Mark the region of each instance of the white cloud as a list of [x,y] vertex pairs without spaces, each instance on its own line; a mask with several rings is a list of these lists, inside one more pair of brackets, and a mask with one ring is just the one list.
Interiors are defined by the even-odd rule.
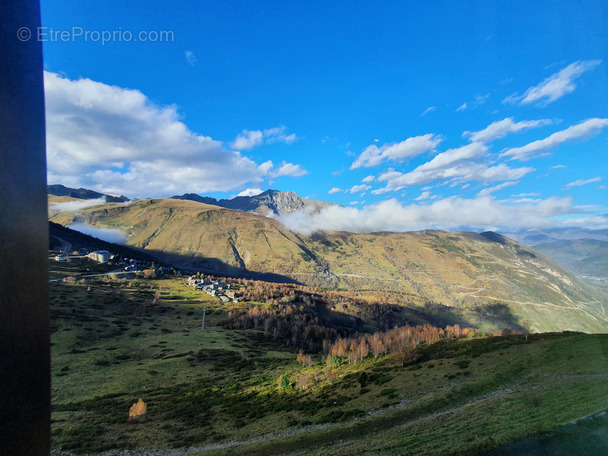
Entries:
[[456,109],[456,112],[458,112],[466,110],[468,107],[467,103],[465,103],[467,102],[463,103],[460,107]]
[[567,227],[576,227],[585,229],[604,230],[608,229],[608,215],[591,215],[586,217],[580,217],[567,220]]
[[416,203],[405,205],[393,198],[359,209],[351,207],[329,206],[316,213],[309,211],[301,211],[279,217],[280,221],[290,229],[307,235],[317,230],[366,232],[381,231],[406,231],[433,228],[449,230],[460,229],[484,230],[494,226],[506,229],[525,228],[548,228],[564,223],[555,218],[563,215],[581,213],[573,207],[571,198],[558,198],[554,197],[524,204],[510,204],[504,201],[499,201],[491,196],[479,196],[473,199],[454,197],[439,199],[431,203]]
[[576,139],[586,138],[600,132],[604,127],[608,126],[608,119],[596,118],[592,118],[557,132],[544,139],[535,141],[522,147],[507,149],[500,154],[500,158],[508,157],[512,160],[526,161],[540,155],[564,142]]
[[158,106],[139,91],[112,86],[87,79],[73,80],[45,71],[45,87],[48,181],[72,187],[91,188],[104,193],[123,194],[132,197],[160,197],[187,192],[202,193],[234,190],[245,187],[249,183],[259,183],[271,175],[302,175],[305,171],[298,165],[284,164],[279,171],[273,170],[272,162],[260,165],[238,152],[227,150],[221,142],[191,131],[180,119],[175,106]]
[[505,188],[511,187],[516,185],[519,183],[516,181],[508,181],[510,182],[505,182],[501,184],[481,190],[478,194],[478,196],[482,197],[484,196],[488,196],[495,192],[499,191]]
[[528,198],[513,198],[515,199],[510,199],[511,202],[515,204],[525,204],[536,203],[540,201],[540,199]]
[[387,170],[381,173],[377,180],[380,182],[386,181],[390,181],[400,177],[404,175],[403,174],[391,168],[388,168]]
[[422,185],[441,180],[448,182],[455,185],[469,181],[488,182],[511,180],[518,180],[535,169],[526,167],[518,168],[511,168],[504,164],[492,166],[483,160],[489,147],[481,143],[472,143],[462,147],[448,150],[435,156],[431,161],[419,166],[411,172],[403,174],[390,169],[376,178],[380,182],[387,182],[386,188],[372,191],[372,193],[379,194],[399,190],[407,186],[416,185]]
[[476,107],[479,106],[480,106],[486,103],[490,96],[490,94],[485,94],[487,95],[479,95],[475,97],[475,99],[474,103]]
[[523,193],[510,195],[511,198],[520,198],[533,197],[540,196],[540,193],[533,192],[531,193]]
[[421,201],[427,199],[431,196],[431,193],[428,191],[424,191],[416,198],[414,199],[417,201]]
[[295,134],[286,134],[286,126],[281,126],[263,130],[250,130],[244,129],[237,137],[231,145],[235,150],[247,150],[261,145],[265,143],[269,144],[281,142],[287,144],[293,143],[297,138]]
[[435,106],[431,106],[427,108],[421,113],[420,117],[422,117],[431,112],[435,111],[437,108]]
[[516,93],[506,98],[502,103],[518,103],[523,105],[538,102],[542,105],[546,105],[557,100],[565,95],[574,91],[577,88],[573,81],[586,72],[594,68],[601,63],[601,60],[593,60],[589,61],[578,61],[571,64],[547,78],[542,82],[536,86],[530,87],[524,94],[520,96]]
[[106,196],[97,199],[93,199],[73,201],[55,203],[49,204],[49,212],[76,212],[83,209],[105,203],[106,201]]
[[238,197],[244,196],[249,197],[256,196],[264,192],[264,190],[257,188],[247,188],[247,189],[240,192],[237,196]]
[[295,134],[286,134],[287,127],[283,126],[263,130],[265,142],[269,144],[280,142],[288,144],[295,142],[297,138]]
[[551,124],[552,120],[545,119],[530,121],[522,121],[515,123],[512,118],[506,118],[502,120],[494,122],[481,131],[473,132],[466,131],[463,133],[463,137],[469,137],[472,142],[480,142],[487,143],[499,138],[506,136],[508,134],[518,132],[525,129],[531,128],[535,128]]
[[96,228],[91,226],[84,222],[79,222],[69,225],[68,228],[69,228],[105,241],[117,244],[126,244],[126,233],[125,233],[119,229],[103,228]]
[[264,137],[263,132],[259,130],[250,131],[245,129],[239,134],[231,146],[237,150],[246,150],[251,149],[262,144]]
[[416,170],[421,171],[427,171],[446,168],[465,160],[475,159],[483,157],[486,153],[488,149],[484,144],[478,143],[474,143],[457,148],[450,149],[435,156],[431,161],[419,166]]
[[411,137],[399,143],[388,143],[379,147],[374,144],[367,147],[363,151],[352,165],[351,169],[376,166],[383,162],[388,160],[400,162],[406,159],[414,157],[427,152],[433,152],[437,146],[442,141],[440,136],[432,134],[428,134],[420,136]]
[[371,189],[371,186],[363,184],[359,184],[361,185],[354,185],[351,189],[347,190],[352,194],[356,193],[365,192],[370,189]]
[[197,62],[197,58],[193,51],[189,50],[186,50],[185,52],[185,56],[187,61],[189,65],[193,67],[195,66]]
[[[396,190],[398,189],[393,189],[386,187],[384,188],[376,189],[371,191],[371,193],[375,195],[379,195],[391,192],[392,191]],[[402,186],[401,188],[403,188]]]
[[333,187],[332,189],[327,192],[330,194],[334,194],[342,191],[341,189],[337,187]]
[[269,171],[267,175],[271,178],[275,178],[283,176],[298,177],[304,176],[309,173],[302,166],[298,164],[296,165],[282,161],[278,169]]
[[599,182],[603,181],[601,177],[594,177],[596,178],[586,179],[580,179],[569,183],[564,187],[569,190],[573,187],[587,185],[591,183]]
[[375,180],[375,177],[373,175],[369,175],[361,180],[363,181],[361,182],[368,183],[369,183]]

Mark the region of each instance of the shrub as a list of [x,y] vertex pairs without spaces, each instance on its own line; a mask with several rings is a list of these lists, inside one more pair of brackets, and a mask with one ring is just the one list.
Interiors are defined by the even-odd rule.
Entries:
[[278,379],[277,384],[280,390],[283,391],[288,391],[292,389],[293,389],[291,382],[288,376],[286,375],[281,375]]
[[144,418],[147,410],[147,406],[144,401],[140,398],[137,403],[133,404],[129,411],[129,422],[137,422]]

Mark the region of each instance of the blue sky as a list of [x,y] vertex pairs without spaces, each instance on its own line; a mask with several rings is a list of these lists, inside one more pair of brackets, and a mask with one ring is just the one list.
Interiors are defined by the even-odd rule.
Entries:
[[319,214],[297,214],[282,221],[303,233],[314,229],[399,230],[427,228],[518,229],[564,226],[607,228],[608,79],[607,39],[608,7],[605,1],[557,2],[466,2],[462,1],[358,2],[238,2],[78,1],[42,0],[43,40],[46,76],[49,182],[142,198],[194,192],[222,198],[273,188],[344,205]]

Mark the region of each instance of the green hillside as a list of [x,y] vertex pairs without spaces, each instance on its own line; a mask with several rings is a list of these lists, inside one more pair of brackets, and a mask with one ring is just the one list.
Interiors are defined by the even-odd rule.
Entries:
[[79,220],[99,228],[119,228],[127,234],[127,245],[142,249],[167,262],[186,268],[230,274],[273,273],[278,278],[297,280],[301,283],[333,289],[343,289],[375,295],[388,291],[399,293],[408,304],[423,306],[435,304],[463,309],[496,304],[507,305],[519,325],[535,331],[576,330],[599,333],[608,329],[607,298],[605,293],[582,282],[555,262],[530,248],[493,233],[451,233],[436,231],[401,233],[316,233],[309,237],[303,237],[289,231],[275,220],[257,215],[184,200],[162,199],[138,201],[128,205],[110,203],[82,210],[77,213],[60,213],[52,216],[51,220],[65,225]]
[[[161,450],[190,447],[192,454],[282,455],[287,454],[321,455],[389,454],[472,455],[521,439],[527,435],[551,431],[558,426],[608,407],[608,366],[605,361],[608,336],[567,333],[452,339],[374,357],[372,353],[354,364],[336,355],[328,360],[323,353],[304,351],[310,358],[298,363],[297,348],[288,348],[283,340],[264,336],[264,325],[259,329],[238,329],[229,323],[238,314],[258,315],[264,308],[274,313],[269,303],[227,304],[187,286],[184,277],[151,280],[137,279],[129,281],[100,278],[51,283],[52,377],[52,446],[56,455],[77,454],[115,450]],[[129,423],[129,409],[141,398],[147,406],[146,414]],[[78,271],[78,263],[53,263],[53,268]],[[205,329],[200,328],[205,307]],[[295,307],[312,305],[295,301]],[[256,284],[243,285],[255,290]]]

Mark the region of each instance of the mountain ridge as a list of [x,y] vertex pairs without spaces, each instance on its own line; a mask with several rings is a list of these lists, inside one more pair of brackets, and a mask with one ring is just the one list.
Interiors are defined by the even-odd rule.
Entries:
[[103,198],[104,196],[107,202],[126,202],[131,200],[125,196],[101,193],[93,190],[82,188],[76,189],[67,187],[60,184],[54,184],[50,185],[47,185],[47,194],[62,197],[67,197],[86,200]]
[[186,193],[182,195],[173,195],[171,199],[189,200],[207,204],[215,205],[223,208],[240,210],[246,212],[253,212],[265,216],[276,216],[288,214],[302,210],[309,210],[316,213],[324,207],[337,205],[329,202],[310,200],[301,197],[292,191],[285,192],[277,190],[269,189],[257,195],[251,196],[238,196],[231,199],[222,199],[218,200],[214,198],[201,196],[193,193]]

